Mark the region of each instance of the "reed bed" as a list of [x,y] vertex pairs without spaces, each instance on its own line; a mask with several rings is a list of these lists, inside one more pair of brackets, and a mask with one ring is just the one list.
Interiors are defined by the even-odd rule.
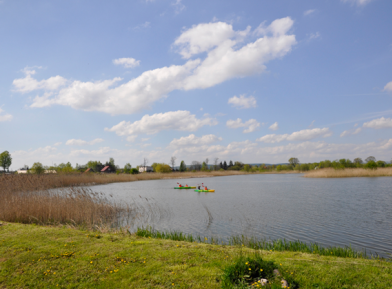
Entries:
[[[100,193],[94,192],[90,189],[81,187],[73,187],[71,182],[67,183],[68,179],[61,176],[45,176],[29,175],[27,176],[6,176],[0,177],[0,220],[4,221],[24,223],[27,224],[34,223],[42,225],[66,225],[91,230],[117,230],[123,227],[131,227],[136,224],[152,222],[157,219],[161,218],[167,213],[153,202],[155,201],[143,198],[137,202],[131,200],[127,203],[119,200],[115,200],[112,196],[107,196]],[[56,188],[68,184],[69,188]]]
[[392,176],[392,167],[388,167],[384,168],[378,168],[375,170],[359,168],[349,168],[336,170],[332,168],[326,168],[317,170],[313,170],[306,173],[303,177],[312,178],[336,178],[359,177],[381,177]]
[[248,174],[247,172],[237,171],[213,171],[209,172],[184,172],[162,173],[157,173],[127,174],[102,174],[86,173],[56,174],[49,174],[37,175],[33,174],[13,175],[0,175],[0,188],[11,186],[14,191],[22,191],[26,189],[34,189],[38,190],[56,188],[105,184],[119,182],[129,182],[147,180],[170,179],[198,178],[219,176],[238,175]]
[[305,243],[298,240],[296,241],[288,241],[279,239],[275,240],[266,240],[264,239],[260,240],[256,238],[250,238],[244,235],[231,237],[227,242],[211,237],[210,238],[198,236],[194,236],[191,234],[185,234],[180,232],[174,231],[161,232],[149,227],[137,228],[136,235],[142,237],[148,237],[162,239],[168,239],[177,241],[196,242],[246,247],[258,250],[277,251],[287,251],[308,253],[326,256],[357,258],[361,258],[378,257],[378,255],[372,256],[367,254],[366,250],[358,251],[350,247],[323,247],[316,243]]

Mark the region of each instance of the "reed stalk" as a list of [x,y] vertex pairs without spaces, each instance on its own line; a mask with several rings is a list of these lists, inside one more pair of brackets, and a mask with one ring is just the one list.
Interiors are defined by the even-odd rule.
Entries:
[[384,168],[378,168],[375,170],[360,168],[349,168],[336,170],[332,168],[327,168],[315,170],[310,171],[305,174],[304,177],[311,178],[336,178],[359,177],[381,177],[392,176],[392,167],[388,167]]

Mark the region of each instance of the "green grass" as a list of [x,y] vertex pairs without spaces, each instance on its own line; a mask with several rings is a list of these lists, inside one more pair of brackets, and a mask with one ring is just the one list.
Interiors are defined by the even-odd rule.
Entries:
[[378,258],[378,256],[368,256],[365,251],[357,251],[349,247],[331,247],[325,248],[316,243],[305,243],[298,240],[296,241],[288,241],[279,239],[275,240],[259,240],[255,238],[249,238],[245,236],[235,236],[230,238],[228,242],[224,242],[216,239],[197,236],[195,237],[190,234],[185,234],[181,232],[171,231],[167,232],[163,232],[155,230],[150,227],[138,228],[135,235],[142,237],[164,239],[168,239],[177,241],[200,242],[212,244],[216,244],[236,246],[243,246],[257,250],[280,251],[289,251],[316,254],[326,256],[346,257],[355,258],[365,258],[369,257]]
[[273,261],[282,273],[289,275],[297,282],[300,288],[392,288],[392,264],[384,260],[375,260],[360,258],[344,258],[299,252],[256,250],[242,246],[214,245],[205,243],[178,241],[142,237],[125,233],[103,233],[83,231],[64,227],[50,227],[12,223],[0,226],[0,288],[175,288],[221,288],[224,269],[230,267],[241,257],[253,257],[257,251],[264,261]]

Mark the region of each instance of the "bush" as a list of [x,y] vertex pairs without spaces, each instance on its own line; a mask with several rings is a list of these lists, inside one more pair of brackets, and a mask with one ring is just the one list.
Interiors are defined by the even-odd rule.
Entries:
[[36,174],[41,174],[45,172],[45,169],[41,163],[37,162],[36,163],[35,162],[31,168],[31,171]]
[[376,170],[377,168],[377,163],[375,161],[371,160],[365,164],[364,167],[364,168],[368,169],[372,169]]
[[[271,261],[263,261],[260,255],[256,254],[254,258],[248,257],[244,257],[242,256],[237,259],[234,264],[230,265],[223,270],[222,281],[222,288],[256,288],[251,285],[261,284],[257,282],[262,278],[268,280],[268,288],[281,288],[281,278],[274,276],[273,270],[279,267]],[[283,278],[288,282],[290,288],[298,288],[298,283],[294,281],[292,277],[290,276],[285,277],[283,274]],[[285,273],[280,268],[280,273]]]
[[131,174],[138,174],[139,172],[140,171],[136,168],[132,168],[130,171]]

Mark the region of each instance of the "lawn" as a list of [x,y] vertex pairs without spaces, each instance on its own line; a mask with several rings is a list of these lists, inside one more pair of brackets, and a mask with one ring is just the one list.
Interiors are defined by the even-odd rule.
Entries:
[[[254,256],[255,250],[239,246],[228,246],[140,237],[126,233],[104,233],[85,231],[63,227],[52,227],[11,223],[4,223],[0,227],[0,288],[221,288],[222,269],[233,264],[239,256]],[[296,252],[257,251],[265,261],[275,261],[283,275],[289,275],[296,280],[301,288],[392,288],[392,263],[384,260],[373,260],[358,258],[343,258]]]

